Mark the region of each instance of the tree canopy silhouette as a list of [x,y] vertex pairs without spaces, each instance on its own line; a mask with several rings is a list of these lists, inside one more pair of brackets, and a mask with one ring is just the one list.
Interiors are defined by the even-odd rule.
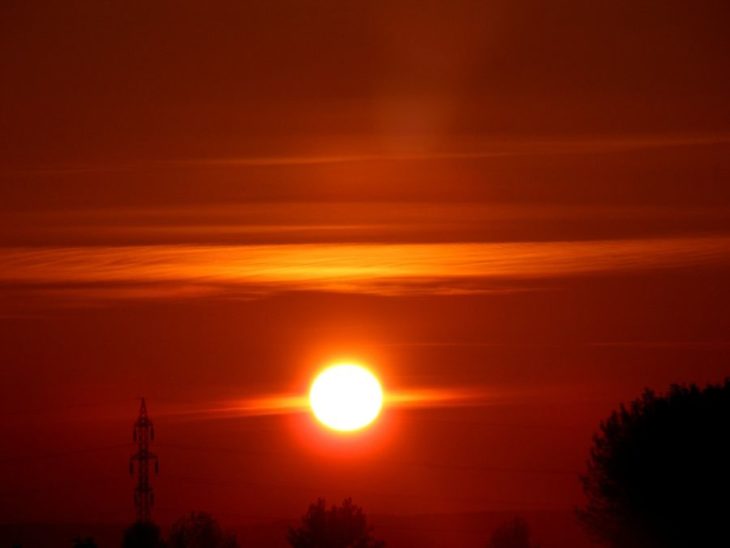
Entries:
[[501,525],[494,531],[487,545],[487,548],[537,548],[537,546],[532,544],[530,537],[530,531],[529,526],[525,519],[517,517],[512,520]]
[[238,548],[238,543],[235,536],[224,532],[218,523],[210,514],[203,512],[193,512],[176,521],[172,526],[168,540],[168,548]]
[[160,530],[158,526],[152,523],[144,522],[136,522],[126,529],[123,538],[122,548],[161,548],[165,545],[161,538]]
[[385,543],[374,538],[371,534],[372,530],[362,509],[353,503],[350,498],[344,500],[341,506],[333,505],[328,510],[325,500],[321,498],[309,506],[307,513],[303,516],[300,527],[290,529],[288,535],[289,544],[294,548],[383,548]]
[[597,538],[612,546],[626,548],[665,548],[730,546],[730,496],[730,378],[722,385],[711,385],[701,389],[696,386],[672,386],[668,394],[660,396],[649,390],[627,407],[623,405],[600,425],[600,431],[594,438],[586,475],[581,478],[587,499],[585,507],[579,510],[579,517]]

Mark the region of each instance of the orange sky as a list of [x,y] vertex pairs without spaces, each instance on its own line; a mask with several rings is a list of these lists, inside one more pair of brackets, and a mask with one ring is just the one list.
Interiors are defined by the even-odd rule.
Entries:
[[[673,382],[718,381],[729,374],[730,141],[728,4],[720,1],[588,4],[571,0],[551,5],[528,2],[292,2],[277,2],[4,3],[0,9],[0,348],[0,413],[4,435],[0,505],[7,521],[131,521],[131,481],[125,474],[137,396],[145,395],[158,428],[161,463],[155,514],[164,523],[191,509],[210,510],[229,522],[241,517],[297,517],[318,494],[333,499],[351,495],[370,512],[394,514],[502,509],[571,508],[582,500],[578,480],[597,421],[648,386],[661,390]],[[300,413],[200,417],[198,411],[305,393],[312,372],[338,357],[364,360],[394,389],[441,396],[469,389],[489,397],[393,410],[361,438],[338,442]]]

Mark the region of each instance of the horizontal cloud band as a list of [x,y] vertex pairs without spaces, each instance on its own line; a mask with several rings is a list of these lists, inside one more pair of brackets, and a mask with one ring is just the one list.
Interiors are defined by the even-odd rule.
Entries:
[[479,291],[479,284],[491,280],[534,280],[593,273],[678,267],[696,264],[726,262],[730,257],[730,236],[709,237],[555,242],[384,244],[301,244],[234,246],[193,246],[189,245],[29,248],[6,248],[0,251],[0,282],[7,287],[50,285],[70,289],[87,286],[117,291],[120,298],[135,296],[133,286],[147,286],[138,296],[162,296],[172,288],[206,288],[213,292],[250,289],[253,293],[298,290],[398,294],[412,292]]
[[[243,398],[235,401],[223,402],[213,406],[171,406],[157,413],[165,416],[196,420],[254,417],[310,412],[310,404],[307,395],[287,394],[250,398]],[[388,409],[410,409],[446,407],[483,406],[509,401],[509,398],[498,394],[492,390],[469,388],[455,388],[424,388],[387,391],[384,398],[384,407]]]

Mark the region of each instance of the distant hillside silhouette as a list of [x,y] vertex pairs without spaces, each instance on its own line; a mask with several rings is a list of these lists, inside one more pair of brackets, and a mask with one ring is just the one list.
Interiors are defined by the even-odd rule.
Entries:
[[[379,537],[387,541],[387,548],[436,548],[472,547],[483,548],[495,529],[518,514],[524,517],[529,523],[534,537],[539,543],[541,548],[595,548],[596,544],[592,542],[580,527],[571,509],[538,511],[523,510],[517,513],[508,511],[401,515],[370,514],[369,519]],[[122,535],[126,525],[119,523],[94,525],[72,524],[35,524],[0,525],[0,547],[17,543],[24,548],[69,548],[71,540],[80,534],[93,537],[100,548],[118,548],[122,542]],[[300,523],[295,519],[272,520],[248,521],[239,524],[227,522],[237,536],[241,547],[272,548],[290,548],[286,539],[288,528]]]

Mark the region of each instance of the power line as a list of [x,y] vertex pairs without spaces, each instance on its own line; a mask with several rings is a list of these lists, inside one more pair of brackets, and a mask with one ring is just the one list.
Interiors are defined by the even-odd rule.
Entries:
[[[322,487],[317,487],[302,485],[282,483],[257,482],[238,478],[227,478],[223,479],[207,477],[173,474],[168,477],[177,481],[201,484],[211,487],[237,487],[241,486],[303,492],[317,495],[322,493]],[[453,502],[468,503],[494,504],[507,506],[548,508],[556,506],[554,501],[536,501],[493,499],[486,499],[477,495],[469,497],[461,497],[439,496],[440,500]],[[365,495],[392,498],[418,499],[423,498],[424,494],[413,492],[409,493],[401,492],[356,489],[357,495]]]
[[98,446],[94,447],[57,452],[52,452],[37,454],[20,455],[16,456],[0,457],[0,463],[5,464],[11,464],[17,462],[27,462],[39,460],[53,459],[71,457],[81,454],[98,452],[114,450],[124,448],[128,448],[129,444],[114,444],[112,445]]
[[[466,471],[489,472],[524,474],[536,474],[577,476],[581,473],[575,470],[560,468],[526,468],[506,466],[453,463],[442,463],[430,461],[403,461],[391,459],[374,459],[360,459],[360,462],[371,464],[386,464],[409,467],[420,467],[436,469],[448,469]],[[245,449],[209,446],[205,447],[166,443],[159,446],[174,450],[216,452],[238,454],[243,454],[265,458],[290,456],[284,453],[278,452],[253,451]]]

